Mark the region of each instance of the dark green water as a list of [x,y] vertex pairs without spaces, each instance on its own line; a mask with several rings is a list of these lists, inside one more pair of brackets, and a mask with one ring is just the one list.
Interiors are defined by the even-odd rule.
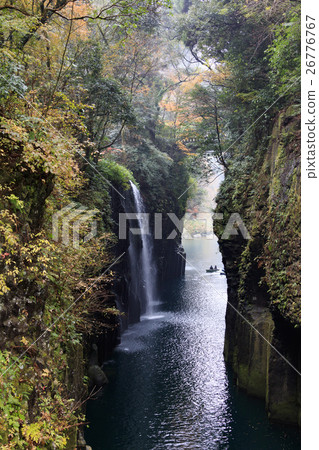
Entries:
[[145,319],[130,328],[123,336],[121,345],[115,350],[114,359],[107,362],[105,368],[110,381],[97,399],[88,403],[87,416],[91,424],[86,433],[86,441],[95,450],[102,450],[220,449],[272,449],[300,449],[300,435],[297,429],[269,424],[262,401],[249,397],[234,386],[231,375],[226,369],[223,358],[224,327],[226,304],[226,278],[217,274],[205,274],[205,268],[212,264],[221,264],[216,242],[207,240],[194,240],[185,242],[188,259],[194,267],[188,264],[185,279],[168,283],[161,287],[161,303],[154,318]]

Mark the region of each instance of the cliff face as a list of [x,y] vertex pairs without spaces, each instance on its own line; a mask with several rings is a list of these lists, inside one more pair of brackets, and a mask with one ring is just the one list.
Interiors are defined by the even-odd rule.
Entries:
[[[139,305],[143,304],[131,288],[140,277],[134,276],[128,253],[130,241],[126,239],[117,239],[119,214],[133,208],[132,195],[129,189],[130,172],[115,162],[99,166],[102,177],[80,169],[75,160],[61,152],[53,152],[54,158],[42,141],[29,136],[26,130],[5,120],[0,132],[0,163],[4,169],[0,174],[1,193],[0,200],[0,367],[2,375],[0,386],[0,441],[3,445],[32,447],[38,445],[75,447],[78,425],[84,419],[80,408],[87,395],[88,387],[84,375],[89,374],[89,385],[101,385],[108,381],[99,365],[105,361],[119,341],[120,329],[140,320],[142,311]],[[180,235],[164,247],[160,242],[156,245],[155,258],[162,261],[159,272],[161,279],[181,271],[176,261]],[[150,194],[145,200],[146,210],[152,213],[151,206],[161,204],[164,211],[178,212],[177,196],[169,195],[171,183],[167,181],[160,192],[149,183],[141,192]],[[85,211],[82,207],[96,211],[97,233],[87,242],[84,235],[92,228],[89,224],[78,233],[78,241],[74,240],[79,211]],[[108,190],[103,181],[103,176],[123,192],[128,204],[113,190]],[[176,171],[183,170],[169,159],[171,168],[166,178],[176,178]],[[58,220],[58,238],[53,236],[53,225]],[[113,266],[114,260],[124,253],[119,263]],[[164,236],[172,229],[163,226]],[[67,217],[61,215],[66,206],[68,213]],[[43,425],[44,415],[48,425]],[[170,201],[169,209],[164,201]]]
[[[291,106],[279,114],[273,123],[269,139],[257,135],[255,148],[250,149],[245,156],[241,155],[235,156],[218,195],[216,212],[225,214],[223,221],[214,224],[215,231],[218,236],[228,283],[228,304],[226,316],[225,359],[233,368],[238,386],[245,389],[248,393],[265,399],[267,411],[271,419],[297,425],[300,420],[300,329],[300,117],[295,107]],[[231,213],[239,213],[250,235],[250,239],[244,239],[239,231],[228,239],[222,239],[224,228]]]
[[[138,322],[143,311],[143,300],[139,298],[140,294],[135,282],[135,277],[142,277],[142,270],[139,266],[140,254],[143,244],[140,236],[131,234],[130,229],[137,228],[137,224],[135,220],[129,221],[128,219],[126,223],[127,228],[126,235],[126,239],[119,239],[116,248],[116,253],[119,255],[125,252],[125,254],[117,268],[118,275],[115,290],[118,297],[118,305],[124,314],[122,318],[122,325],[125,329],[128,324]],[[176,278],[184,274],[185,266],[185,261],[181,255],[183,255],[183,250],[181,246],[181,234],[166,214],[162,214],[161,219],[161,238],[156,238],[154,228],[154,215],[157,211],[153,204],[149,202],[147,198],[144,198],[145,204],[145,209],[149,214],[150,232],[152,236],[152,254],[157,274],[157,283],[172,278]],[[114,233],[119,235],[118,226],[118,215],[122,213],[136,212],[132,191],[125,192],[125,201],[112,201],[112,208],[115,226]],[[133,267],[130,262],[130,246],[135,248],[134,262]],[[170,209],[178,215],[177,205],[173,205]],[[173,234],[172,240],[166,238]]]
[[[98,335],[89,338],[89,349],[95,344],[98,349],[98,361],[100,365],[111,355],[114,348],[120,341],[121,333],[131,324],[139,322],[143,311],[143,293],[140,288],[140,279],[142,275],[142,270],[140,266],[140,253],[143,245],[140,236],[131,234],[129,228],[137,228],[136,220],[126,220],[126,238],[117,240],[114,252],[117,257],[123,254],[118,263],[114,268],[115,275],[112,292],[109,298],[109,306],[117,308],[122,314],[118,316],[108,317],[105,330]],[[162,239],[154,239],[154,215],[157,211],[151,203],[145,198],[145,209],[150,212],[150,230],[153,237],[153,256],[157,271],[157,283],[182,276],[185,270],[185,259],[184,251],[181,245],[181,234],[167,215],[163,214],[162,219]],[[122,193],[125,199],[121,197],[113,190],[111,194],[111,204],[113,231],[115,236],[119,236],[119,214],[136,212],[132,190],[128,190]],[[133,268],[130,261],[130,244],[135,250]],[[171,212],[179,213],[177,205],[171,204]],[[167,239],[173,233],[174,239]]]
[[[53,192],[56,181],[54,174],[46,169],[44,162],[44,150],[34,144],[29,148],[19,134],[20,130],[14,135],[2,127],[0,134],[1,148],[0,164],[3,169],[0,175],[0,226],[1,230],[0,247],[2,255],[0,266],[0,360],[2,377],[0,389],[3,405],[8,405],[14,398],[15,406],[4,413],[1,408],[0,439],[1,445],[11,447],[34,446],[35,442],[42,447],[42,438],[48,446],[57,442],[68,443],[73,449],[76,442],[76,427],[71,426],[69,431],[61,431],[59,424],[65,425],[61,417],[66,417],[69,410],[87,394],[84,382],[83,346],[74,336],[63,319],[57,327],[50,329],[48,324],[54,321],[51,314],[61,306],[57,300],[56,291],[60,259],[57,248],[48,238],[50,231],[48,224],[51,211]],[[28,430],[38,430],[42,419],[42,408],[45,403],[49,436],[39,432],[39,438],[35,438]],[[78,420],[75,414],[69,413],[68,424]],[[69,405],[57,416],[57,401],[62,409],[64,403]],[[29,160],[27,152],[31,149],[34,159]],[[52,306],[53,299],[57,301],[54,309]]]
[[[154,241],[154,255],[157,262],[159,282],[183,276],[185,272],[186,259],[186,255],[181,243],[181,234],[171,220],[167,218],[164,218],[163,223],[163,239]],[[172,233],[175,235],[174,239],[167,239]]]

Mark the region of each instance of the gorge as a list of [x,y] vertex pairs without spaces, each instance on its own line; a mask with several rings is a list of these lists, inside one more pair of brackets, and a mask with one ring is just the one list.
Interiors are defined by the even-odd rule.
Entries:
[[[300,265],[300,213],[300,1],[206,0],[91,0],[13,1],[0,0],[0,447],[4,449],[123,449],[287,449],[300,449],[300,336],[301,332]],[[219,269],[210,273],[206,270],[215,265]]]
[[147,310],[138,323],[130,325],[121,337],[121,344],[117,346],[111,357],[102,366],[109,380],[108,385],[88,404],[87,415],[90,425],[85,434],[87,443],[94,449],[154,448],[192,448],[205,449],[220,448],[237,449],[256,448],[260,449],[277,448],[296,449],[300,447],[299,430],[286,426],[273,424],[268,420],[263,401],[249,396],[237,386],[234,374],[225,364],[223,355],[227,298],[227,285],[225,277],[217,273],[209,274],[204,271],[211,263],[222,269],[222,258],[218,248],[217,237],[183,238],[187,259],[185,277],[165,280],[156,296],[162,300],[153,306],[152,316]]

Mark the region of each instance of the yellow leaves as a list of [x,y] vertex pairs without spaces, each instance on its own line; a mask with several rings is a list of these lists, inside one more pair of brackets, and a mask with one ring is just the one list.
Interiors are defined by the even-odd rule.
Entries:
[[178,147],[185,155],[190,156],[194,156],[197,154],[193,152],[189,149],[180,141],[177,142]]
[[[81,152],[81,148],[74,138],[69,135],[64,135],[64,132],[54,128],[52,124],[61,122],[61,118],[57,111],[49,111],[50,115],[47,120],[43,123],[29,121],[25,128],[16,121],[4,119],[1,120],[1,127],[6,131],[4,135],[10,143],[6,142],[7,152],[11,151],[11,155],[16,148],[12,148],[15,144],[20,155],[19,164],[21,171],[29,171],[33,173],[39,173],[46,182],[43,174],[53,173],[56,178],[56,182],[62,189],[73,190],[78,190],[83,183],[79,168],[75,157]],[[75,104],[63,99],[64,106],[77,116],[77,112]],[[10,155],[3,154],[1,159],[9,161]],[[16,207],[21,209],[22,203],[16,202]],[[67,118],[65,118],[63,124],[68,124]],[[77,124],[81,129],[81,121]],[[10,170],[13,170],[10,165]]]
[[45,368],[42,373],[42,376],[45,377],[49,377],[50,376],[50,372],[49,369]]
[[[229,76],[229,70],[226,64],[221,63],[213,67],[213,70],[201,70],[187,77],[183,80],[175,74],[168,74],[172,82],[172,88],[167,90],[160,104],[162,111],[162,120],[165,125],[174,129],[174,135],[181,141],[187,137],[191,136],[193,138],[198,129],[198,125],[210,119],[214,113],[214,100],[205,102],[207,95],[203,101],[203,92],[207,91],[214,92],[226,84]],[[180,149],[186,156],[194,156],[195,152],[181,146]]]
[[6,252],[2,254],[2,259],[8,260],[8,258],[10,251],[15,249],[19,242],[19,237],[14,231],[16,216],[15,214],[11,214],[9,210],[2,210],[0,213],[0,233],[2,238],[1,241],[6,248]]
[[0,296],[4,295],[10,291],[10,289],[7,285],[6,282],[6,278],[5,276],[1,274],[0,277]]
[[23,335],[20,340],[22,344],[26,346],[27,347],[29,346],[29,342]]
[[7,270],[6,273],[7,277],[13,277],[15,279],[19,272],[19,269],[16,267],[15,266],[13,270]]
[[189,152],[188,151],[187,147],[180,141],[178,142],[177,143],[177,144],[180,150],[181,150],[185,153]]
[[163,116],[163,120],[166,126],[176,128],[180,128],[190,123],[195,123],[198,119],[193,113],[192,108],[188,100],[193,89],[198,85],[205,81],[207,82],[207,71],[204,71],[195,73],[188,77],[180,83],[178,77],[177,79],[175,74],[169,74],[170,79],[172,82],[172,89],[168,90],[160,103],[160,106],[164,112]]
[[222,83],[230,77],[231,73],[229,69],[226,65],[227,64],[219,64],[214,71],[206,71],[204,80],[212,84],[217,84]]
[[194,75],[189,77],[189,78],[186,82],[182,83],[181,88],[182,92],[187,93],[191,91],[197,85],[203,82],[204,81],[206,72],[201,72]]
[[10,235],[6,235],[5,238],[6,243],[9,247],[13,247],[17,245],[18,243],[18,238],[17,236],[13,234],[8,234]]
[[[62,13],[64,17],[76,19],[74,20],[72,29],[74,34],[73,39],[86,39],[89,32],[87,26],[87,22],[83,19],[81,17],[89,15],[92,9],[90,3],[86,1],[82,0],[77,0],[76,2],[67,4]],[[61,24],[69,23],[62,20],[58,18]]]
[[160,107],[166,110],[167,111],[172,112],[176,112],[178,110],[178,106],[176,102],[172,101],[173,100],[169,101],[164,100],[160,102]]
[[22,433],[25,438],[33,443],[38,444],[44,444],[43,437],[43,427],[44,423],[38,422],[30,424],[24,424],[22,427]]
[[[145,81],[145,75],[149,77],[161,67],[163,54],[163,47],[161,44],[161,38],[157,36],[151,36],[140,31],[134,31],[124,40],[111,44],[105,52],[103,56],[103,75],[120,78],[124,89],[128,92],[129,95],[136,94],[145,94],[152,93],[152,89]],[[135,95],[137,101],[139,96]]]
[[18,284],[26,279],[31,280],[38,280],[41,284],[46,275],[50,259],[50,253],[53,249],[53,245],[49,240],[44,238],[39,232],[36,236],[29,234],[29,241],[25,243],[21,241],[18,231],[14,231],[13,227],[15,216],[5,209],[0,214],[0,232],[2,236],[2,248],[0,248],[0,261],[3,265],[3,272],[0,276],[0,295],[6,295],[10,290],[9,285],[13,283]]
[[1,117],[1,127],[9,136],[12,140],[17,141],[24,141],[26,140],[28,135],[26,131],[22,126],[17,123],[19,122],[9,119],[7,119],[3,117]]

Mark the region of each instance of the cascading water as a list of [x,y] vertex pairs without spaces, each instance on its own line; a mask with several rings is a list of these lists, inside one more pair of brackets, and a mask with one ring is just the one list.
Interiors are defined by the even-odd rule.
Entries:
[[145,311],[148,316],[152,316],[154,312],[154,307],[156,299],[156,280],[157,276],[156,267],[153,258],[153,239],[150,233],[148,223],[143,215],[146,212],[143,200],[138,189],[134,183],[130,182],[134,198],[134,201],[140,233],[142,248],[140,254],[140,270],[137,270],[138,264],[138,252],[137,252],[133,242],[131,240],[129,251],[132,272],[132,276],[139,277],[136,284],[145,302]]

